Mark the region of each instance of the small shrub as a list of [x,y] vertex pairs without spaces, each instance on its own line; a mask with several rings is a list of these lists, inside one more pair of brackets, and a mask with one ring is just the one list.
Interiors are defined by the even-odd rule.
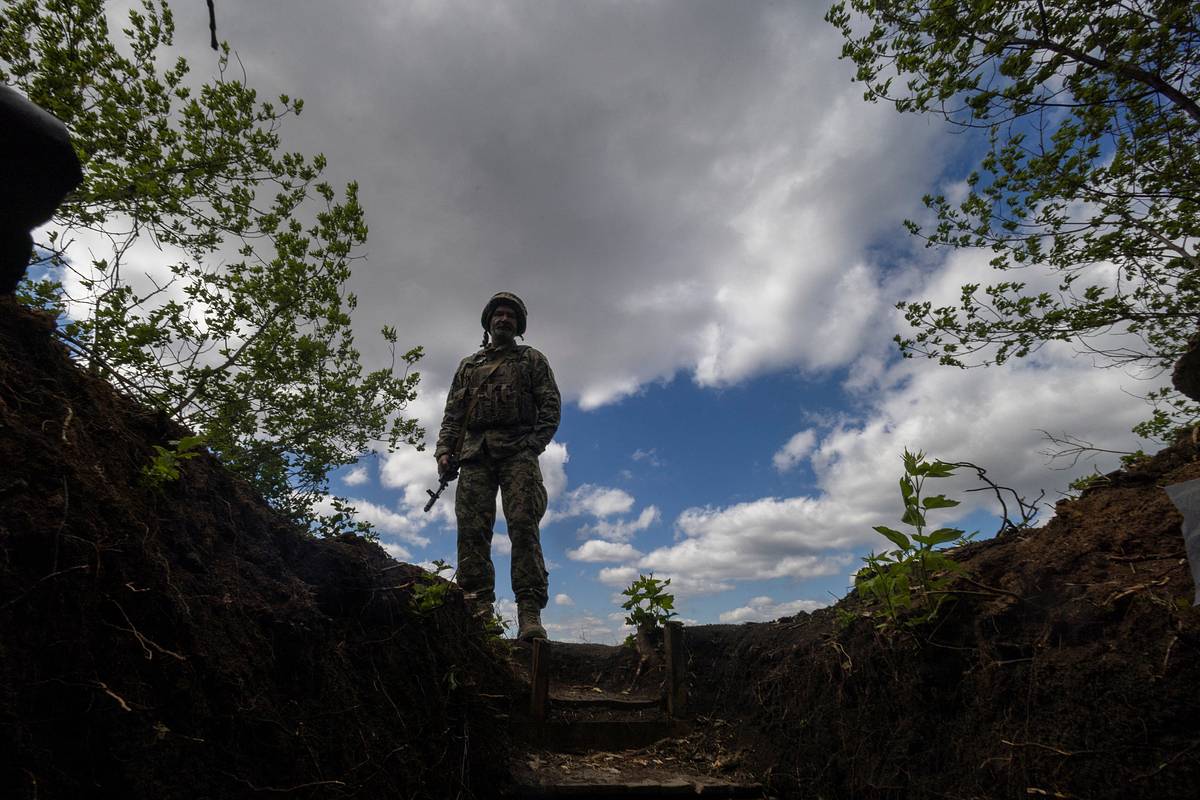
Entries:
[[903,624],[917,626],[932,619],[948,595],[947,588],[961,567],[937,547],[949,543],[960,544],[973,537],[956,528],[940,528],[927,532],[926,512],[956,507],[960,503],[940,495],[922,497],[925,480],[950,477],[957,466],[936,460],[926,462],[923,452],[912,453],[905,449],[903,456],[905,471],[899,482],[904,508],[901,523],[914,528],[916,533],[907,534],[886,526],[874,526],[875,530],[895,545],[897,549],[868,555],[855,580],[856,587],[863,596],[880,604],[883,619],[878,628]]
[[671,583],[670,579],[662,580],[655,578],[652,573],[648,576],[642,575],[621,593],[629,598],[621,607],[630,613],[625,618],[626,623],[640,628],[644,626],[655,627],[663,625],[672,617],[678,615],[673,611],[674,595],[665,592],[666,587]]

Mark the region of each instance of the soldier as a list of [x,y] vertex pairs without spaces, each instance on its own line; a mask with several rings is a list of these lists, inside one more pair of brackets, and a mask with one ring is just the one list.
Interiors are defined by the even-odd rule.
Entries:
[[518,639],[547,638],[539,616],[548,599],[548,579],[539,538],[539,524],[548,504],[538,460],[560,425],[561,398],[549,362],[540,351],[514,341],[526,331],[527,309],[515,294],[500,291],[489,300],[482,313],[483,349],[461,361],[450,388],[435,453],[441,477],[459,471],[455,502],[458,531],[458,582],[479,613],[490,617],[495,595],[491,548],[497,493],[499,489],[512,546],[511,579],[518,606]]

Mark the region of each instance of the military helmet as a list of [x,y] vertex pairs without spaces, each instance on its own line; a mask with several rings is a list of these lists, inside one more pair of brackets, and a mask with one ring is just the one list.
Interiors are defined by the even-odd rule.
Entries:
[[508,292],[498,292],[489,300],[482,313],[481,318],[482,327],[486,331],[490,331],[490,318],[497,306],[508,305],[516,311],[518,319],[517,335],[523,335],[526,330],[527,311],[523,301],[515,294]]

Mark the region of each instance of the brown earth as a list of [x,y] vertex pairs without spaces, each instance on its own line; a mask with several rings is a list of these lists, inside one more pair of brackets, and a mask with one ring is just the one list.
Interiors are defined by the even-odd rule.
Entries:
[[[471,622],[457,589],[434,613],[417,614],[409,598],[422,573],[362,539],[316,540],[276,517],[251,490],[206,454],[182,464],[183,478],[151,489],[140,476],[154,448],[186,432],[77,370],[48,334],[52,323],[0,298],[0,673],[0,796],[18,798],[131,797],[495,797],[532,764],[601,775],[616,769],[765,782],[772,796],[802,798],[1195,797],[1200,778],[1200,628],[1176,513],[1161,486],[1200,477],[1200,453],[1190,438],[1059,508],[1047,526],[965,546],[956,556],[967,567],[937,623],[920,630],[887,631],[854,594],[830,609],[767,624],[689,627],[691,734],[637,750],[558,756],[514,740],[527,690],[520,647],[510,652]],[[560,696],[576,700],[595,693],[654,694],[662,670],[642,670],[632,650],[567,648]]]
[[966,569],[938,622],[915,632],[879,632],[870,610],[853,594],[832,608],[766,624],[688,629],[697,711],[717,714],[736,726],[747,761],[779,796],[835,798],[929,797],[934,798],[1195,798],[1200,787],[1200,610],[1191,606],[1194,591],[1180,532],[1181,517],[1161,487],[1200,477],[1200,451],[1190,436],[1137,468],[1115,474],[1080,498],[1058,503],[1056,517],[1043,527],[963,546],[955,556]]
[[140,475],[158,445],[186,433],[157,413],[138,406],[76,369],[47,333],[51,323],[0,298],[0,698],[0,798],[229,798],[280,794],[290,797],[457,797],[502,779],[504,735],[485,695],[512,693],[503,662],[478,625],[469,625],[460,593],[453,591],[446,606],[425,616],[412,612],[409,597],[420,568],[396,563],[378,547],[358,537],[319,541],[276,517],[254,493],[207,454],[183,463],[183,479],[149,489]]

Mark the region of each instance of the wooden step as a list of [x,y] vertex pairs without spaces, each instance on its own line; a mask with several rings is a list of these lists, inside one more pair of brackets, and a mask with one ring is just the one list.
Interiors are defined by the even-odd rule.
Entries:
[[514,733],[532,746],[556,752],[581,752],[593,750],[611,751],[641,748],[663,739],[686,735],[691,729],[687,721],[664,719],[649,720],[598,720],[576,721],[551,720],[541,721],[513,721]]
[[616,711],[633,711],[643,709],[665,709],[665,699],[660,697],[634,697],[601,693],[567,693],[551,690],[549,697],[550,709],[610,709]]
[[635,797],[650,800],[658,798],[694,797],[715,798],[765,798],[762,786],[756,785],[693,782],[681,779],[667,781],[644,781],[624,783],[585,783],[551,784],[532,786],[519,786],[505,796],[513,799],[536,798],[540,800],[549,800],[553,798],[616,798]]
[[591,752],[585,756],[569,756],[546,753],[535,753],[516,763],[513,773],[518,783],[505,796],[511,798],[615,798],[619,797],[656,798],[694,797],[723,798],[761,798],[765,796],[761,785],[697,773],[679,765],[653,761],[630,752]]

